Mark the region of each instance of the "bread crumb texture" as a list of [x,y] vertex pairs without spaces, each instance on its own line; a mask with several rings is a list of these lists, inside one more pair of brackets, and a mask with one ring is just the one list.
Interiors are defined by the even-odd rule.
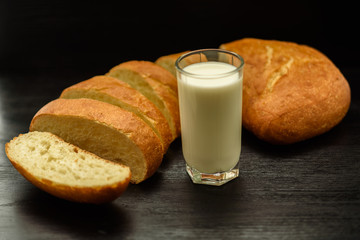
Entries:
[[78,186],[78,187],[111,185],[119,181],[122,181],[129,176],[129,171],[128,167],[102,159],[75,146],[65,142],[51,134],[46,132],[31,132],[15,138],[8,144],[7,151],[11,159],[36,177],[42,179],[46,179],[52,182],[65,185]]
[[121,163],[130,167],[132,174],[131,182],[138,183],[150,177],[156,170],[161,163],[163,155],[163,151],[161,141],[152,129],[143,121],[133,113],[113,105],[95,100],[89,99],[57,99],[42,107],[34,117],[30,126],[30,131],[37,131],[50,132],[60,137],[66,141],[105,159]]

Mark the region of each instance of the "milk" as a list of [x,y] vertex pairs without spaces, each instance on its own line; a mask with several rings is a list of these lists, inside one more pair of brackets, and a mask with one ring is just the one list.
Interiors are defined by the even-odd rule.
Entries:
[[[214,173],[227,171],[235,167],[239,160],[241,148],[242,84],[242,74],[236,71],[234,66],[226,63],[218,62],[201,62],[187,66],[183,69],[184,73],[178,78],[178,84],[181,126],[182,132],[182,142],[183,154],[187,164],[191,167],[203,173]],[[226,74],[232,71],[234,71],[230,74]]]

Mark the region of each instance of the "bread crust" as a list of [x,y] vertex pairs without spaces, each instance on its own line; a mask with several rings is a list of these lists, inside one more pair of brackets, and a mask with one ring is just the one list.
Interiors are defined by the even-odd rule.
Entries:
[[349,84],[336,66],[322,53],[311,47],[290,42],[247,38],[220,45],[220,48],[235,52],[242,56],[245,60],[243,86],[243,126],[260,138],[274,144],[289,144],[308,139],[326,132],[339,123],[345,117],[350,105],[351,97]]
[[132,60],[134,61],[130,61],[124,62],[114,67],[114,69],[119,68],[126,68],[135,71],[139,73],[144,77],[149,77],[163,84],[171,89],[171,93],[177,96],[178,92],[177,91],[177,81],[175,77],[168,71],[160,66],[152,62],[146,61],[140,61]]
[[[164,104],[166,109],[170,116],[168,120],[173,136],[173,140],[180,136],[181,129],[180,126],[179,105],[177,96],[171,93],[171,89],[167,87],[159,82],[149,77],[145,76],[134,70],[122,67],[119,65],[111,69],[105,76],[111,76],[121,80],[126,80],[124,79],[128,77],[129,84],[135,88],[138,83],[135,82],[126,75],[130,74],[135,78],[149,87],[160,101]],[[150,99],[145,93],[144,95]],[[139,89],[140,92],[143,91]]]
[[160,97],[163,101],[170,113],[171,117],[173,120],[176,132],[174,138],[177,138],[181,133],[180,118],[179,107],[178,98],[170,93],[167,89],[163,88],[163,86],[149,77],[144,77],[144,78],[150,85]]
[[[5,146],[6,156],[7,154],[8,158],[17,171],[22,175],[30,182],[42,190],[54,196],[70,201],[84,203],[101,204],[113,201],[121,195],[127,188],[130,181],[131,171],[129,176],[122,181],[110,185],[104,186],[83,187],[75,186],[71,186],[63,184],[56,183],[48,179],[44,178],[37,177],[23,167],[18,163],[16,159],[13,159],[10,153],[10,146],[11,142],[7,142]],[[83,152],[85,151],[75,146],[72,146],[79,152]],[[99,158],[95,156],[100,161],[107,161],[107,160]],[[60,138],[54,135],[56,137],[60,140],[58,141],[64,141]],[[17,139],[19,137],[15,137],[13,140]],[[87,152],[88,155],[93,153]],[[18,135],[21,136],[22,134]]]
[[158,58],[155,62],[155,64],[157,64],[162,67],[169,71],[172,75],[176,77],[176,74],[175,63],[178,58],[184,54],[189,52],[191,51],[185,51],[183,52],[177,53],[164,56]]
[[[140,150],[143,155],[143,159],[145,162],[146,169],[142,179],[134,179],[134,174],[132,174],[131,182],[136,183],[143,181],[154,174],[162,162],[163,152],[161,141],[155,133],[146,123],[133,113],[129,112],[111,104],[90,99],[56,99],[46,105],[37,112],[30,124],[30,131],[38,130],[36,126],[36,121],[43,116],[50,115],[61,117],[70,117],[93,121],[93,122],[104,125],[126,135]],[[91,148],[86,150],[92,152]],[[111,161],[115,159],[107,159]],[[100,141],[99,144],[103,144]]]
[[172,136],[170,128],[168,122],[158,108],[149,100],[139,92],[131,87],[130,85],[122,81],[109,76],[96,76],[84,81],[76,84],[64,90],[59,98],[69,98],[65,96],[68,96],[73,91],[83,92],[82,95],[86,94],[89,91],[95,91],[100,95],[104,95],[122,102],[135,108],[147,118],[157,130],[162,140],[164,153],[166,152],[172,140]]

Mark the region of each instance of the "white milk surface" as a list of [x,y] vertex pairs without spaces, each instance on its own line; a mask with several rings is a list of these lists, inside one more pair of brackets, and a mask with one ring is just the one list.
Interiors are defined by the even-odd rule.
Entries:
[[[179,99],[182,136],[182,145],[184,157],[188,165],[204,173],[213,173],[227,171],[233,168],[239,160],[241,149],[242,78],[238,72],[230,75],[223,75],[237,68],[227,63],[215,62],[203,62],[193,64],[184,68],[184,71],[195,75],[181,74],[178,80]],[[212,77],[219,74],[223,74],[216,78]],[[203,79],[198,77],[203,75]]]

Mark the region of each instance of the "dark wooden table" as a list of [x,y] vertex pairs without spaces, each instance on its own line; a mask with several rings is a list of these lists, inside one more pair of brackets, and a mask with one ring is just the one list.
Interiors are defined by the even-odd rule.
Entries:
[[349,112],[342,122],[331,131],[321,136],[290,146],[272,146],[255,138],[251,133],[244,131],[239,178],[221,187],[194,185],[185,172],[185,166],[181,148],[181,139],[177,139],[170,147],[161,166],[153,177],[138,185],[131,185],[124,194],[113,203],[99,206],[77,204],[58,199],[36,188],[23,178],[11,165],[4,152],[4,144],[18,134],[27,132],[30,121],[38,109],[51,100],[58,97],[62,89],[90,77],[70,71],[61,75],[40,72],[0,74],[0,239],[179,239],[351,239],[360,239],[360,101],[358,93],[360,74],[359,68],[341,68],[352,89],[352,102]]
[[[312,239],[316,240],[343,239],[360,239],[360,75],[358,21],[358,8],[345,1],[329,2],[299,0],[291,1],[228,1],[93,1],[0,0],[0,239],[194,239]],[[36,188],[21,176],[11,165],[4,152],[5,143],[20,133],[25,133],[34,114],[45,104],[58,97],[64,88],[98,74],[102,74],[120,62],[133,59],[154,61],[158,56],[193,49],[213,47],[244,37],[251,37],[292,41],[312,46],[326,54],[341,70],[350,83],[352,91],[352,102],[349,112],[340,124],[324,135],[290,146],[273,146],[259,140],[247,131],[243,131],[240,177],[221,187],[194,185],[186,174],[180,138],[172,144],[156,174],[148,180],[138,185],[130,185],[126,192],[113,203],[99,206],[77,204],[58,199]]]

